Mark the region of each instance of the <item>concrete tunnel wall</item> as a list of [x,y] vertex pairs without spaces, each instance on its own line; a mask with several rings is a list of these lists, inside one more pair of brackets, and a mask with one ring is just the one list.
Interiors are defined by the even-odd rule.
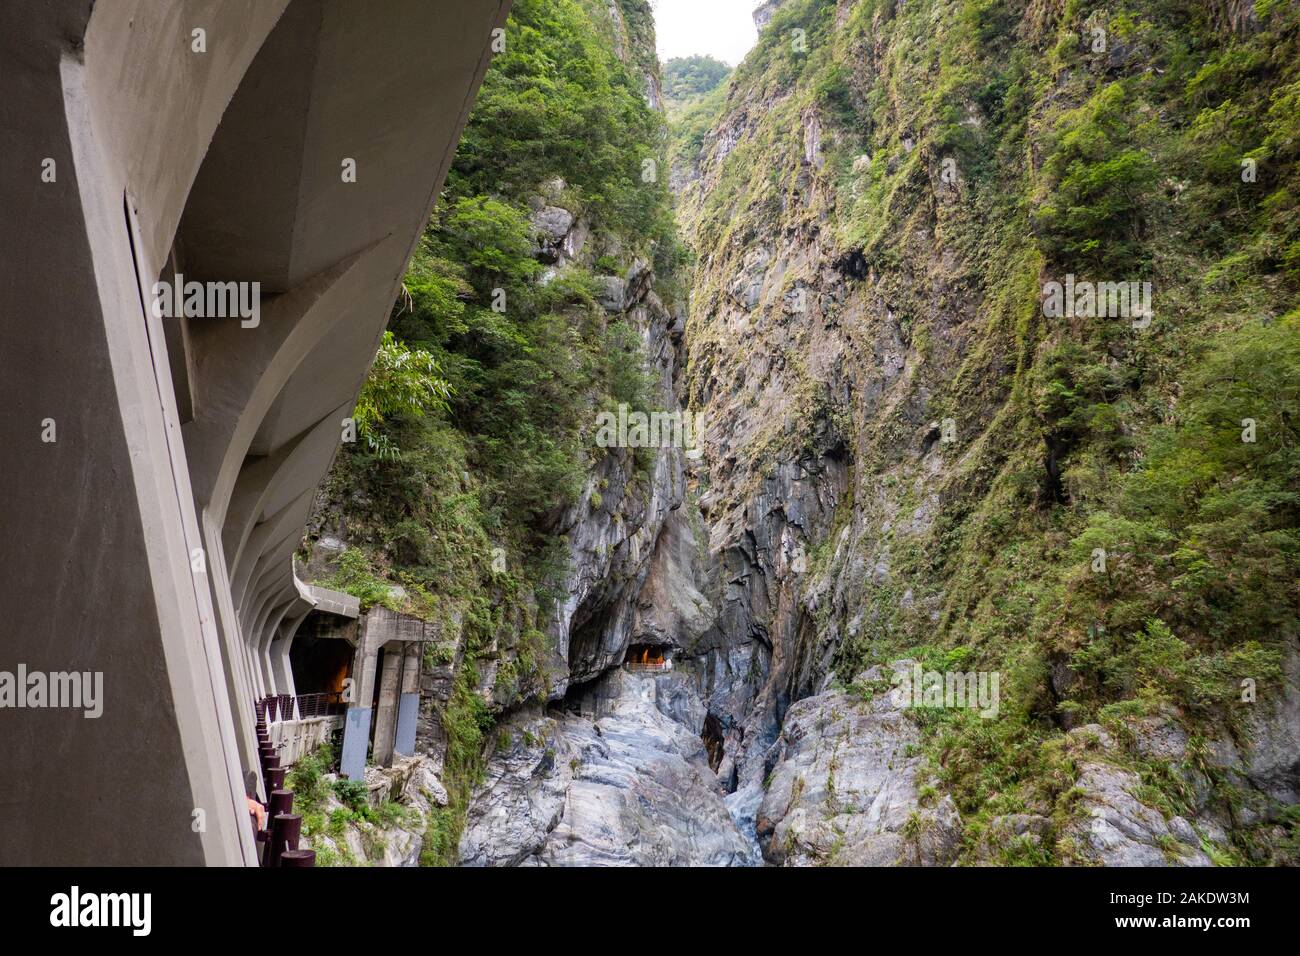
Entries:
[[[252,701],[264,693],[292,691],[283,663],[294,630],[314,601],[293,577],[292,560],[315,488],[332,460],[415,242],[440,188],[509,0],[199,0],[173,5],[137,0],[60,1],[0,7],[0,170],[0,316],[5,342],[4,521],[0,568],[8,613],[0,637],[0,670],[102,672],[104,713],[94,720],[71,708],[0,708],[0,864],[237,864],[255,861],[243,802],[243,770],[256,768]],[[187,280],[261,282],[261,321],[248,329],[236,318],[157,319],[147,310],[153,281],[180,271]],[[356,159],[356,183],[342,182],[343,158]],[[206,31],[206,53],[192,50],[194,28]]]

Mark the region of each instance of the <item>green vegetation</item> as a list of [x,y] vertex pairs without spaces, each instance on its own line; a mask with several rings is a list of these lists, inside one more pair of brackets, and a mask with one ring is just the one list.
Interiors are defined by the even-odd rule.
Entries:
[[[629,236],[669,236],[673,228],[662,185],[642,182],[642,160],[656,157],[663,134],[661,118],[646,106],[643,74],[616,58],[606,5],[580,0],[526,0],[514,6],[507,32],[506,52],[498,54],[480,91],[448,181],[447,194],[456,197],[496,196],[513,201],[529,194],[554,175],[565,179],[570,204],[590,215],[597,227]],[[649,7],[641,0],[621,0],[620,9],[629,28],[648,25]],[[632,37],[632,48],[645,47],[645,38]]]
[[455,865],[464,813],[473,785],[478,782],[482,771],[484,741],[494,722],[494,717],[474,689],[478,676],[472,662],[460,671],[442,721],[448,740],[443,779],[449,795],[449,805],[443,808],[433,807],[421,855],[421,865]]
[[[359,828],[365,836],[368,853],[374,854],[383,848],[371,831],[371,827],[390,828],[409,824],[413,811],[391,800],[384,800],[378,807],[370,806],[368,788],[364,782],[339,778],[331,782],[324,779],[335,759],[332,749],[327,742],[299,760],[286,777],[286,787],[294,791],[294,812],[303,816],[302,833],[314,846],[319,866],[364,865],[350,851],[344,840],[349,828]],[[331,796],[341,804],[326,813],[327,802]],[[328,837],[336,843],[334,848],[312,837]]]
[[311,753],[298,760],[286,776],[285,786],[294,792],[295,812],[302,814],[305,818],[319,811],[329,792],[329,783],[324,778],[335,760],[331,746],[327,743],[317,748]]
[[680,100],[690,96],[706,94],[720,85],[731,74],[731,66],[708,55],[696,55],[691,57],[669,59],[663,66],[663,88],[665,97],[672,100]]
[[1108,274],[1102,270],[1144,267],[1151,251],[1145,240],[1149,217],[1145,208],[1160,175],[1157,165],[1141,144],[1153,135],[1154,117],[1135,113],[1123,83],[1115,82],[1098,89],[1085,104],[1064,114],[1053,131],[1049,158],[1045,166],[1042,187],[1044,198],[1033,216],[1045,252],[1050,260],[1076,265],[1081,274]]
[[733,68],[725,63],[707,55],[681,58],[671,58],[663,66],[663,94],[670,120],[676,120],[707,95],[723,87]]
[[[603,451],[594,448],[596,411],[619,402],[646,403],[648,381],[639,333],[597,305],[602,275],[624,275],[637,257],[653,264],[657,293],[671,304],[680,257],[663,167],[664,119],[645,103],[646,76],[655,70],[649,8],[643,0],[620,0],[614,17],[604,0],[517,0],[506,28],[506,45],[488,71],[436,208],[412,259],[374,368],[356,409],[359,440],[341,453],[327,483],[330,516],[346,523],[349,546],[321,582],[359,597],[364,608],[380,604],[434,621],[445,635],[434,655],[460,644],[454,694],[439,719],[449,738],[444,779],[453,805],[433,813],[424,853],[425,863],[453,862],[464,810],[496,709],[548,691],[550,656],[545,630],[558,585],[568,571],[566,543],[554,529],[557,512],[580,501],[586,477]],[[561,207],[591,228],[580,257],[557,273],[545,269],[533,212],[543,205]],[[496,681],[482,688],[478,661],[495,658]]]
[[723,83],[708,93],[676,105],[673,109],[672,139],[670,149],[670,164],[674,170],[689,166],[700,153],[706,138],[716,122],[726,101],[727,86]]
[[389,584],[376,575],[364,552],[354,548],[348,548],[339,556],[335,572],[320,582],[323,586],[346,593],[358,598],[363,612],[376,605],[382,605],[397,610]]
[[[834,398],[796,349],[782,358],[793,411],[747,444],[745,466],[848,449],[851,487],[837,509],[831,536],[811,550],[813,572],[835,577],[859,626],[849,632],[829,599],[812,616],[845,685],[870,664],[910,656],[935,669],[998,670],[1003,704],[996,721],[949,709],[916,711],[937,784],[922,796],[952,795],[975,843],[996,814],[1038,812],[1057,834],[1074,816],[1080,746],[1063,729],[1098,721],[1124,743],[1141,717],[1173,716],[1190,738],[1189,759],[1232,799],[1203,756],[1209,739],[1248,734],[1242,681],[1270,693],[1280,680],[1280,642],[1300,627],[1300,379],[1300,45],[1292,5],[1257,3],[1258,29],[1236,35],[1209,7],[1170,0],[1071,1],[1030,10],[1016,0],[851,4],[788,0],[735,73],[705,57],[673,62],[664,86],[673,110],[672,143],[644,95],[653,64],[644,1],[519,0],[393,314],[356,413],[359,440],[340,456],[327,490],[350,541],[324,583],[438,623],[447,639],[437,663],[458,665],[440,722],[448,741],[444,781],[452,801],[428,819],[423,863],[454,862],[467,800],[493,745],[496,712],[549,692],[547,624],[567,553],[554,516],[580,501],[598,451],[591,446],[596,411],[652,394],[637,330],[597,306],[606,282],[644,258],[671,306],[685,257],[675,238],[664,162],[685,173],[711,141],[729,149],[705,195],[691,182],[683,222],[708,266],[693,291],[688,385],[697,399],[737,348],[733,330],[712,323],[747,251],[774,235],[815,237],[837,277],[832,317],[863,356],[894,340],[909,354],[907,401],[862,408]],[[1153,320],[1048,318],[1039,304],[1044,282],[1069,275],[1100,281],[1149,281],[1156,292]],[[314,757],[294,769],[312,829],[329,832],[375,814],[354,787],[335,788],[345,808],[327,818]],[[1243,829],[1207,851],[1220,862],[1295,861],[1299,820],[1289,814],[1281,842]],[[1113,753],[1142,779],[1142,800],[1168,814],[1188,812],[1187,781],[1167,765]],[[534,219],[558,206],[592,229],[578,261],[556,272]],[[916,420],[954,420],[957,438],[934,473],[915,470]],[[1020,839],[998,851],[1013,866],[1071,861],[1070,847]],[[889,556],[887,581],[832,542],[864,527],[879,538],[859,546]],[[606,487],[586,493],[587,508],[613,507]],[[1094,29],[1109,37],[1106,51],[1090,48]],[[826,277],[789,275],[809,288]]]
[[[915,372],[927,419],[954,418],[959,442],[949,450],[934,525],[910,534],[894,520],[875,545],[890,554],[891,580],[882,584],[816,550],[813,565],[833,575],[858,574],[848,612],[865,623],[840,645],[836,668],[846,684],[867,665],[907,655],[942,664],[960,650],[962,668],[1001,671],[1004,706],[997,721],[944,712],[923,713],[927,751],[974,833],[996,813],[1034,811],[1064,822],[1070,810],[1075,764],[1062,745],[1062,726],[1100,720],[1117,731],[1141,714],[1172,713],[1194,739],[1244,732],[1243,679],[1277,690],[1280,643],[1300,625],[1297,424],[1300,417],[1300,214],[1300,49],[1293,4],[1256,4],[1257,28],[1237,34],[1207,7],[1162,0],[1076,1],[1036,13],[1011,0],[900,4],[860,0],[839,25],[829,0],[791,0],[779,10],[715,108],[721,129],[743,122],[739,138],[688,223],[697,250],[748,249],[758,237],[833,230],[841,262],[856,261],[905,342],[925,360]],[[1151,326],[1137,329],[1127,319],[1046,319],[1039,305],[1042,283],[1068,275],[1100,281],[1151,281],[1155,300]],[[854,408],[855,468],[874,500],[881,486],[900,517],[923,505],[896,420]],[[760,457],[799,452],[838,412],[813,398],[804,417],[814,426],[775,435]],[[711,315],[734,276],[734,260],[721,256],[696,286],[693,317]],[[701,321],[692,328],[692,367],[707,369],[729,344],[716,328]],[[825,167],[809,176],[799,129],[819,121]],[[1156,800],[1178,806],[1177,783],[1132,760]],[[681,153],[698,154],[710,117],[677,125]],[[1244,832],[1227,855],[1270,859]],[[1007,862],[1056,861],[1022,845]],[[818,609],[824,640],[844,624]],[[1106,30],[1108,49],[1092,51],[1092,28]],[[868,350],[874,316],[860,319]]]
[[429,411],[446,410],[446,400],[451,390],[449,384],[438,376],[438,368],[433,356],[426,352],[408,349],[394,339],[392,332],[385,331],[373,365],[364,384],[353,414],[358,436],[365,441],[370,452],[381,458],[400,455],[399,451],[382,428],[387,416],[398,415],[419,418]]

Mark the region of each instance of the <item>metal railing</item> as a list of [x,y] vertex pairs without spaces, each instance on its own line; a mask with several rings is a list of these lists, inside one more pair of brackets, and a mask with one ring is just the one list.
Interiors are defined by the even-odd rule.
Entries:
[[320,692],[295,696],[287,695],[274,695],[264,698],[259,702],[268,723],[343,715],[347,708],[342,700],[340,692]]
[[670,659],[657,662],[626,662],[624,666],[628,670],[634,672],[666,672],[672,669]]
[[292,813],[294,793],[284,787],[287,769],[282,765],[275,746],[271,743],[269,721],[277,718],[293,701],[286,694],[261,699],[255,703],[257,741],[267,800],[263,805],[267,820],[266,829],[256,830],[256,820],[250,812],[249,818],[254,828],[259,857],[263,866],[291,868],[315,867],[315,850],[299,849],[302,815]]
[[339,692],[325,692],[300,695],[295,699],[298,719],[304,719],[328,716],[335,716],[343,714],[346,709]]

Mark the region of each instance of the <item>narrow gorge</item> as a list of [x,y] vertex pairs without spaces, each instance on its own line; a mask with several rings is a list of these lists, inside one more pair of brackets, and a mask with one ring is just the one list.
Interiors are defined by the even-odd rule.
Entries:
[[[415,757],[366,772],[377,813],[353,814],[330,792],[304,815],[304,835],[322,862],[447,865],[1294,865],[1300,858],[1299,387],[1300,349],[1300,44],[1295,3],[1038,0],[772,0],[757,6],[758,43],[734,70],[700,58],[660,65],[647,0],[517,0],[356,411],[357,432],[321,487],[297,562],[302,578],[427,624]],[[1131,318],[1050,312],[1044,296],[1069,281],[1150,284],[1154,307]],[[951,675],[969,675],[981,706],[942,706]],[[916,707],[896,691],[934,676],[941,698]],[[310,795],[323,768],[305,761],[294,790]]]

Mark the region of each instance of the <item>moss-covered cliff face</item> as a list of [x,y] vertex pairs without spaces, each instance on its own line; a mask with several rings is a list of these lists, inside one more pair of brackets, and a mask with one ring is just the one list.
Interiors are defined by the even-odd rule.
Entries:
[[[1235,862],[1295,859],[1300,746],[1297,625],[1300,223],[1300,63],[1296,3],[790,0],[772,6],[758,45],[722,90],[678,122],[672,173],[684,235],[696,254],[686,335],[688,401],[708,423],[698,494],[711,566],[701,584],[718,616],[685,655],[704,687],[716,764],[738,818],[752,820],[770,860],[804,862],[899,859],[911,853],[864,831],[853,810],[880,775],[854,745],[873,733],[925,758],[885,828],[923,862]],[[1001,700],[995,720],[961,708],[909,710],[906,735],[873,691],[889,681],[868,667],[908,658],[931,670],[997,673]],[[1151,310],[1079,301],[1057,310],[1053,296],[1101,283],[1150,283]],[[845,762],[796,764],[818,726]],[[791,705],[803,699],[799,734],[782,733]],[[828,700],[821,723],[806,714]]]

